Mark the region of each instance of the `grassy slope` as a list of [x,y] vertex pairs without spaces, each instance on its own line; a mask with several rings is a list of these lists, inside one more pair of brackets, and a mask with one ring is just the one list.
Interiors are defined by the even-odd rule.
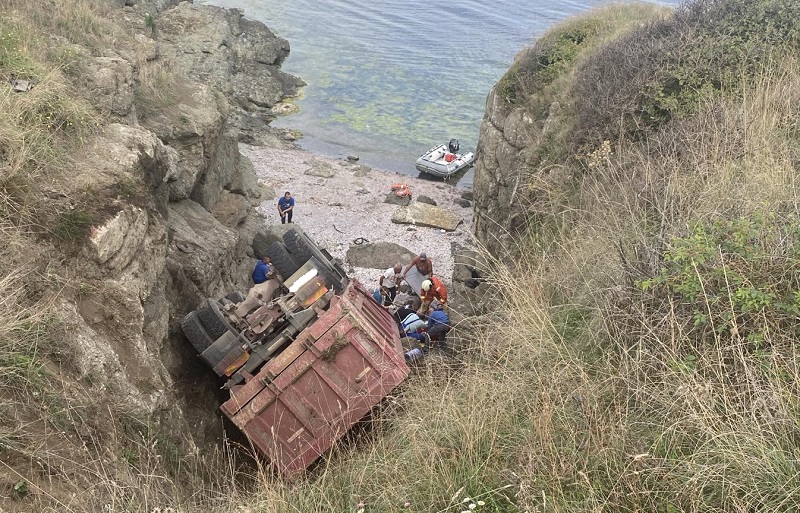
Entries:
[[[239,503],[254,511],[463,511],[474,503],[474,511],[659,511],[794,511],[798,509],[796,323],[798,317],[796,163],[798,159],[798,82],[795,45],[798,2],[739,1],[705,3],[707,16],[694,4],[676,18],[654,22],[624,36],[621,30],[647,13],[607,11],[560,26],[526,52],[498,88],[513,104],[524,106],[540,121],[554,99],[565,107],[536,165],[569,165],[574,179],[552,195],[519,248],[525,259],[499,257],[492,279],[500,295],[492,318],[475,326],[476,340],[456,370],[432,358],[377,418],[373,431],[320,464],[308,480],[284,484],[265,470],[249,478],[247,486],[210,484],[189,478],[177,485],[139,422],[101,450],[71,451],[71,474],[36,496],[53,495],[53,504],[79,493],[63,510],[94,511],[98,504],[112,504],[112,511],[147,511],[168,505],[188,511],[232,511]],[[73,133],[43,121],[33,126],[43,145],[14,143],[11,129],[22,97],[0,96],[13,110],[1,109],[0,155],[14,165],[2,175],[4,257],[1,285],[0,368],[4,411],[23,412],[18,418],[0,417],[3,461],[54,461],[53,474],[66,458],[54,447],[37,448],[30,426],[50,426],[50,433],[79,432],[84,423],[77,410],[54,402],[56,415],[34,394],[49,379],[48,362],[36,343],[48,327],[21,295],[20,250],[36,243],[36,179],[44,171],[66,173],[49,159],[8,158],[35,146],[35,155],[58,155],[92,132],[92,122]],[[26,38],[10,47],[0,38],[0,72],[9,72],[8,56],[27,59],[43,69],[37,76],[69,80],[58,63]],[[36,9],[9,17],[11,2],[4,2],[0,28],[17,34],[37,16]],[[67,85],[57,97],[69,107],[52,112],[66,119],[86,108]],[[43,483],[35,466],[3,484]],[[768,58],[777,41],[787,43],[780,60]],[[202,469],[181,467],[183,476],[204,476]],[[231,465],[213,468],[224,476],[236,474]],[[70,445],[71,437],[56,435],[59,444]],[[94,32],[81,28],[73,38]]]
[[265,479],[264,511],[356,510],[363,501],[366,511],[421,511],[462,511],[472,497],[476,511],[628,512],[643,511],[796,511],[799,505],[796,340],[800,298],[798,291],[797,169],[800,78],[796,73],[798,2],[694,2],[672,17],[655,19],[631,32],[620,30],[643,14],[603,11],[556,28],[521,56],[497,89],[512,105],[523,106],[542,124],[550,102],[559,100],[563,113],[538,153],[540,168],[557,163],[572,170],[572,180],[536,206],[539,214],[518,249],[525,259],[500,257],[493,279],[502,295],[489,326],[480,326],[475,346],[463,367],[451,375],[436,369],[437,361],[413,379],[386,423],[390,426],[361,453],[333,459],[310,480],[288,488]]

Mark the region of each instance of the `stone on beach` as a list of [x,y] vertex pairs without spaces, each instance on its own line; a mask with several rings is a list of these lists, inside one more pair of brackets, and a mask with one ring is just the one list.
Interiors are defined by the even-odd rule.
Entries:
[[414,258],[415,254],[406,248],[395,243],[387,242],[380,242],[358,245],[351,245],[347,251],[346,255],[346,259],[349,264],[359,267],[385,270],[393,266],[398,263],[405,264]]
[[463,219],[459,216],[436,206],[429,205],[424,203],[415,202],[408,206],[398,208],[391,219],[393,223],[402,224],[411,224],[442,229],[449,231],[454,231]]
[[331,165],[316,159],[312,159],[307,163],[311,166],[304,174],[323,178],[331,178],[336,175],[335,171]]

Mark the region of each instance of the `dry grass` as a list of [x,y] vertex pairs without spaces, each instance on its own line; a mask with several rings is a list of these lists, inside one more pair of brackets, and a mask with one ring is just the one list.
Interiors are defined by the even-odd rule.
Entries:
[[137,86],[135,90],[135,101],[138,114],[144,119],[155,116],[177,103],[179,94],[178,76],[172,69],[168,62],[160,59],[139,63],[139,71],[137,77]]
[[[447,371],[440,361],[430,360],[410,381],[373,434],[357,446],[333,455],[304,482],[287,484],[265,476],[252,504],[262,511],[357,511],[362,503],[365,511],[462,511],[461,497],[482,495],[484,511],[619,512],[796,511],[800,506],[797,414],[798,374],[795,325],[763,319],[769,330],[756,341],[745,336],[743,321],[749,313],[736,313],[732,331],[710,333],[699,347],[693,310],[719,312],[737,308],[735,283],[701,296],[691,305],[664,290],[642,292],[641,281],[658,273],[675,237],[686,237],[697,223],[734,220],[764,211],[777,214],[763,219],[765,228],[798,218],[796,171],[799,79],[790,58],[782,66],[765,72],[741,100],[709,103],[692,119],[678,120],[641,142],[616,141],[609,152],[597,153],[595,165],[562,211],[554,200],[547,228],[522,241],[515,254],[525,258],[494,260],[492,282],[499,296],[488,325],[480,329],[456,372]],[[758,270],[797,269],[797,260],[785,260],[797,238],[783,238],[786,251],[770,251],[760,265],[737,266],[755,288],[764,278]],[[708,279],[697,266],[700,282]],[[764,308],[755,317],[772,315]]]

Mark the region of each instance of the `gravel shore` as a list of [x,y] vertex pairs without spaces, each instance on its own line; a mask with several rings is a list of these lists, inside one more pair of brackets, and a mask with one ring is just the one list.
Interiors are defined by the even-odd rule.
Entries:
[[[289,143],[283,142],[267,146],[240,145],[241,152],[252,160],[257,175],[264,184],[274,189],[277,196],[265,200],[258,208],[269,224],[280,222],[277,210],[277,198],[286,191],[290,191],[296,202],[293,221],[334,256],[345,262],[348,272],[369,288],[376,286],[382,270],[354,267],[346,260],[346,252],[355,239],[362,238],[371,243],[392,242],[401,245],[414,253],[425,252],[433,259],[434,273],[447,283],[451,282],[454,265],[452,243],[456,242],[465,247],[472,247],[472,207],[463,207],[456,203],[466,190],[442,181],[433,181],[367,167],[356,163],[312,154]],[[447,232],[433,228],[391,223],[392,214],[400,207],[383,202],[395,183],[405,183],[412,190],[414,201],[422,194],[434,199],[439,207],[463,217],[463,221],[454,232]],[[315,176],[306,172],[332,176]]]

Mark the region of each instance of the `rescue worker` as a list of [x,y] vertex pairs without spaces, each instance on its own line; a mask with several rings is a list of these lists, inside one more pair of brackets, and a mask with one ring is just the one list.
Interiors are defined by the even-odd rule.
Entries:
[[427,311],[433,300],[435,300],[444,307],[447,301],[447,290],[443,282],[438,277],[433,276],[422,282],[420,294],[421,305],[418,311],[420,314]]
[[402,274],[402,278],[405,278],[412,266],[416,267],[418,272],[425,278],[428,278],[432,276],[432,260],[428,258],[425,252],[422,252],[417,256],[407,265]]
[[446,335],[451,329],[449,316],[443,310],[442,305],[438,304],[434,307],[430,307],[428,311],[428,317],[426,325],[424,329],[409,333],[405,335],[418,340],[424,350],[430,347],[434,347],[436,342],[443,345]]
[[388,306],[392,304],[396,297],[398,285],[402,279],[401,274],[403,268],[401,263],[397,263],[394,267],[386,270],[379,278],[379,286],[385,299],[384,306]]

